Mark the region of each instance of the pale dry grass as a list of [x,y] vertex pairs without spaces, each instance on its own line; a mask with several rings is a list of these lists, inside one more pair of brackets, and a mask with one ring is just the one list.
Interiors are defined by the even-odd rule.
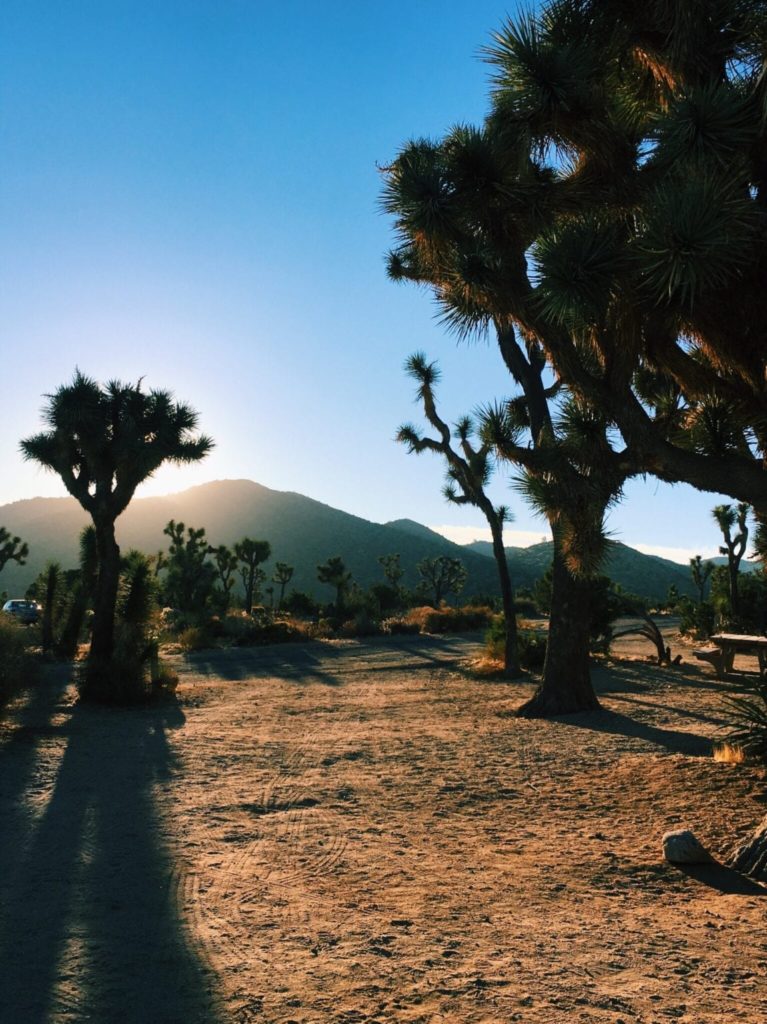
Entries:
[[728,764],[742,764],[746,762],[746,754],[742,747],[728,742],[723,742],[714,745],[713,756],[715,761]]

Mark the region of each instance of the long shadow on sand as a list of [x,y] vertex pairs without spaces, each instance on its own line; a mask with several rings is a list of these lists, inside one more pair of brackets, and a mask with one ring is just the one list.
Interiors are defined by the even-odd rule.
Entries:
[[718,862],[708,864],[684,865],[674,865],[682,873],[723,894],[730,895],[744,895],[763,898],[767,896],[767,889],[749,878]]
[[666,749],[670,752],[695,756],[704,756],[711,753],[712,743],[710,738],[693,733],[663,728],[648,724],[620,713],[602,708],[598,711],[573,715],[561,719],[562,722],[573,727],[639,739]]
[[[161,708],[120,710],[70,707],[65,752],[46,761],[56,773],[51,795],[34,822],[23,816],[12,819],[13,833],[3,826],[3,876],[0,880],[0,1015],[1,1024],[50,1024],[55,1021],[98,1021],[113,1024],[217,1022],[212,972],[204,966],[187,938],[175,897],[179,875],[162,837],[162,825],[155,806],[154,790],[175,772],[165,730],[183,725],[184,717],[176,705]],[[0,773],[13,772],[18,753],[11,742],[0,754]],[[20,791],[15,795],[20,806],[28,795]]]
[[[275,677],[303,684],[318,683],[328,686],[341,686],[348,672],[359,673],[362,668],[377,672],[414,670],[452,666],[467,656],[467,640],[414,636],[382,638],[345,645],[314,643],[232,648],[196,652],[187,656],[187,664],[193,671],[231,681],[265,677]],[[387,664],[386,657],[395,659]]]

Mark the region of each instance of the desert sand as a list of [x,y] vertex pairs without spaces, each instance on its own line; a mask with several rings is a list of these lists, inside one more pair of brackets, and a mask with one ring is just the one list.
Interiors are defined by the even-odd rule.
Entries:
[[[709,668],[689,664],[667,669],[629,660],[594,669],[604,711],[546,722],[519,721],[510,715],[532,685],[479,680],[464,668],[478,649],[473,639],[413,638],[204,653],[173,658],[181,676],[177,704],[127,711],[78,707],[68,671],[62,666],[16,704],[0,727],[0,1018],[3,1024],[112,1024],[436,1022],[572,1022],[724,1024],[764,1021],[767,1001],[766,890],[720,866],[682,870],[662,862],[661,834],[688,825],[717,857],[721,857],[765,815],[765,772],[753,766],[716,763],[710,754],[726,720],[721,698],[731,684],[717,681]],[[623,648],[641,658],[641,641]]]

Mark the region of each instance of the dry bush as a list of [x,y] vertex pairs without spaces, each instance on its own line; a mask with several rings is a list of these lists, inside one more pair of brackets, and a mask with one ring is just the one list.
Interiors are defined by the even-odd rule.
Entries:
[[496,616],[493,610],[487,606],[468,606],[460,608],[444,607],[436,609],[430,606],[424,606],[411,609],[402,618],[403,622],[416,624],[422,633],[455,633],[472,631],[488,627]]
[[338,631],[340,636],[346,638],[353,638],[380,635],[382,631],[381,624],[366,612],[362,611],[357,614],[354,618],[343,622]]
[[198,626],[190,626],[182,630],[176,638],[177,642],[182,649],[189,652],[207,649],[215,645],[209,629],[204,626],[196,625]]
[[735,764],[741,764],[745,762],[746,758],[746,753],[742,747],[728,742],[723,742],[715,745],[713,752],[714,761],[722,763]]

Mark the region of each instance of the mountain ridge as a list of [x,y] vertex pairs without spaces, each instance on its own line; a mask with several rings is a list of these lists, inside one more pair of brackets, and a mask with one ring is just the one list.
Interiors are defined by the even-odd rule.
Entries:
[[[329,589],[316,580],[316,565],[339,554],[363,588],[384,580],[378,556],[399,552],[407,586],[413,587],[418,579],[416,563],[426,557],[445,555],[462,559],[469,572],[464,597],[499,592],[491,545],[483,540],[460,546],[420,523],[406,518],[377,524],[294,491],[276,491],[252,480],[214,480],[174,494],[136,498],[117,522],[117,538],[123,551],[134,547],[151,554],[168,546],[162,529],[171,518],[197,528],[204,526],[209,543],[231,545],[245,535],[270,541],[273,556],[265,567],[270,575],[276,560],[294,565],[296,570],[291,585],[327,600]],[[30,556],[25,567],[10,563],[0,576],[0,590],[22,594],[49,559],[59,561],[65,569],[77,565],[79,534],[90,518],[72,497],[22,499],[0,507],[0,524],[30,544]],[[607,572],[627,589],[657,600],[665,596],[671,581],[684,593],[693,593],[687,569],[657,556],[645,555],[618,543],[622,556]],[[551,543],[546,542],[526,548],[506,548],[516,588],[532,586],[551,562]]]

